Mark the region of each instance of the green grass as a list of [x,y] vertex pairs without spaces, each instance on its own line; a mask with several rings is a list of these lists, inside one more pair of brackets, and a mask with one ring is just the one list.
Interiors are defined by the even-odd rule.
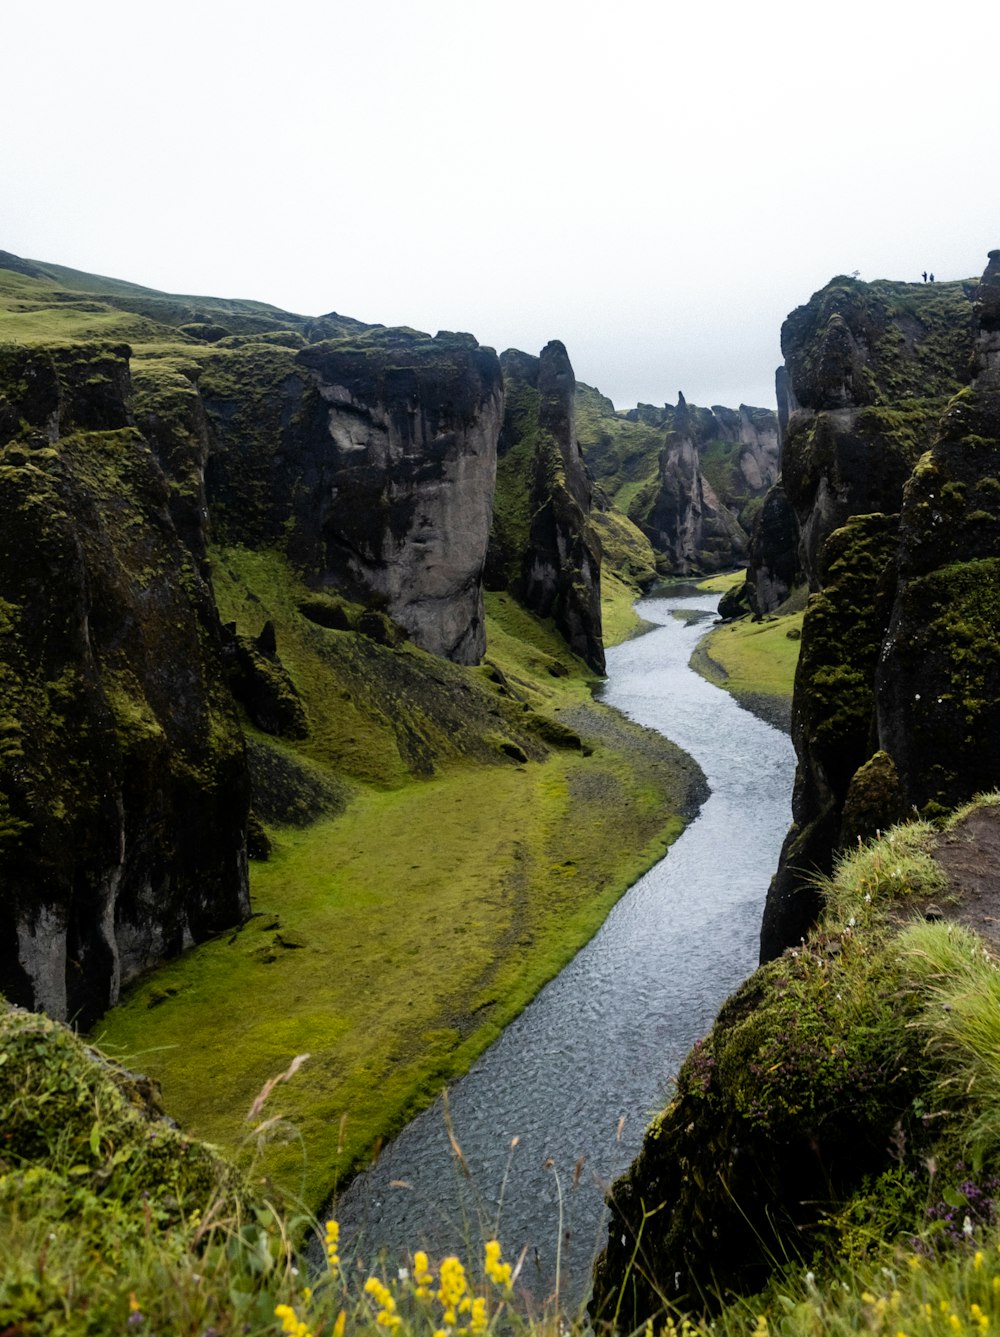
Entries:
[[801,636],[802,613],[774,620],[757,623],[744,619],[718,627],[708,635],[705,647],[710,658],[720,665],[727,675],[723,685],[735,695],[754,693],[787,698],[791,698],[800,644],[799,637],[789,636],[789,632],[798,632]]
[[709,592],[722,594],[744,583],[746,576],[745,569],[734,570],[698,581],[698,588]]
[[621,579],[611,570],[602,570],[601,585],[601,601],[603,640],[606,648],[619,644],[642,632],[648,626],[635,610],[636,591],[634,587]]

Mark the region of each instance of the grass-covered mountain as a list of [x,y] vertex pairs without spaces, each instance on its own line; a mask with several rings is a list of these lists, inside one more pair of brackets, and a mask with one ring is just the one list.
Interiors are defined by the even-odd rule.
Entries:
[[696,805],[701,780],[677,752],[601,709],[589,691],[602,657],[600,551],[573,421],[573,371],[560,344],[509,369],[469,335],[371,328],[335,315],[310,319],[252,302],[180,297],[0,255],[0,761],[0,990],[12,1001],[98,1028],[104,1044],[141,1059],[186,1127],[234,1148],[254,1094],[297,1053],[311,1053],[286,1102],[302,1141],[271,1145],[267,1162],[285,1190],[314,1202],[470,1061],[597,927],[613,901],[661,852]]

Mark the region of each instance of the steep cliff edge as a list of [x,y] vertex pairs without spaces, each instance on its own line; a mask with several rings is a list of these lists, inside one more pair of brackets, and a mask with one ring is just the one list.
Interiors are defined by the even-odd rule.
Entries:
[[434,338],[403,330],[378,330],[310,345],[298,351],[248,345],[207,355],[199,383],[215,446],[208,474],[209,502],[221,542],[281,543],[311,583],[383,609],[422,648],[464,664],[478,663],[485,649],[481,580],[492,514],[502,390],[498,359],[468,335],[441,333]]
[[243,741],[220,657],[221,635],[210,587],[203,578],[196,524],[183,541],[171,513],[171,483],[133,420],[127,347],[81,343],[35,350],[8,348],[0,356],[0,482],[5,520],[0,537],[0,666],[4,703],[0,821],[0,984],[9,999],[87,1023],[118,999],[120,985],[153,963],[243,918],[249,910],[245,846],[249,785]]
[[494,588],[511,588],[528,609],[543,617],[551,617],[572,650],[597,672],[604,673],[600,594],[601,548],[592,519],[592,489],[577,439],[575,417],[575,377],[564,345],[552,340],[537,358],[512,349],[501,356],[507,404],[499,448],[498,495],[491,542],[490,581]]
[[[927,814],[946,810],[997,782],[997,723],[992,703],[998,686],[993,645],[998,625],[992,595],[999,549],[993,481],[1000,469],[1000,424],[992,347],[995,337],[996,256],[979,285],[855,285],[837,280],[789,319],[783,333],[789,376],[790,409],[784,482],[801,524],[801,559],[815,590],[804,623],[793,721],[798,767],[791,829],[767,904],[761,938],[764,958],[797,941],[816,909],[811,870],[829,871],[835,850],[914,807]],[[953,394],[961,374],[976,380]]]

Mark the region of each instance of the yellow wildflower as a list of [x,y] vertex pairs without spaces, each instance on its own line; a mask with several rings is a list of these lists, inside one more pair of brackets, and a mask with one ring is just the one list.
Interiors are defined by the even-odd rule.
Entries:
[[764,1314],[758,1315],[752,1337],[768,1337],[769,1332],[768,1321]]
[[465,1293],[467,1284],[463,1265],[457,1257],[451,1255],[442,1260],[440,1267],[439,1289],[436,1295],[443,1308],[443,1319],[446,1324],[454,1324],[456,1320],[455,1312]]
[[974,1256],[974,1269],[978,1270],[982,1267],[984,1260],[984,1255],[982,1251],[977,1250]]
[[417,1250],[413,1257],[413,1274],[416,1285],[415,1293],[418,1298],[425,1299],[430,1298],[433,1275],[429,1268],[427,1253],[422,1250]]
[[369,1277],[364,1284],[364,1291],[374,1299],[378,1307],[375,1320],[379,1326],[392,1329],[400,1325],[402,1321],[396,1312],[396,1302],[388,1287],[375,1277]]
[[333,1328],[333,1337],[343,1337],[346,1324],[346,1312],[342,1308],[339,1312]]
[[340,1265],[339,1248],[339,1238],[340,1230],[339,1223],[335,1220],[327,1220],[325,1228],[324,1246],[329,1268],[334,1271]]
[[470,1334],[481,1334],[485,1332],[488,1324],[486,1305],[486,1298],[478,1297],[472,1302],[469,1328]]
[[293,1308],[288,1305],[280,1304],[275,1307],[274,1314],[281,1320],[282,1332],[287,1337],[313,1337],[304,1321],[299,1320]]
[[501,1250],[500,1244],[497,1240],[493,1239],[486,1242],[484,1269],[490,1280],[499,1287],[510,1289],[512,1272],[510,1264],[500,1262]]

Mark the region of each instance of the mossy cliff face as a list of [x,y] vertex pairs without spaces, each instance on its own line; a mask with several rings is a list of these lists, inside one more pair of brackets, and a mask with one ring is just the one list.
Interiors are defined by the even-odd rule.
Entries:
[[762,617],[778,608],[788,597],[794,586],[800,582],[801,574],[798,554],[799,530],[797,518],[780,481],[769,489],[755,518],[747,556],[746,601],[754,613]]
[[592,487],[577,441],[575,419],[575,377],[564,345],[552,340],[537,358],[512,349],[501,357],[507,401],[498,466],[498,493],[490,556],[490,581],[494,588],[510,588],[531,612],[552,619],[572,650],[597,672],[604,672],[600,593],[601,546],[591,519]]
[[222,352],[205,366],[200,387],[217,448],[209,470],[209,499],[224,542],[283,543],[290,557],[318,588],[335,587],[348,597],[383,608],[424,649],[465,664],[478,663],[485,649],[481,578],[491,521],[502,398],[498,358],[468,335],[440,334],[435,338],[400,330],[382,330],[312,345],[299,351],[254,347]]
[[122,983],[149,965],[245,916],[248,910],[245,839],[249,789],[243,742],[219,657],[219,629],[210,588],[171,518],[171,487],[149,444],[134,427],[126,348],[75,343],[67,348],[5,351],[2,357],[0,489],[5,520],[0,536],[0,679],[4,704],[0,748],[0,983],[10,999],[87,1022],[116,1000]]
[[745,555],[750,530],[762,498],[777,478],[779,458],[776,414],[743,405],[737,410],[717,406],[707,409],[687,404],[682,394],[676,406],[640,405],[626,413],[616,413],[611,403],[589,387],[578,388],[578,411],[584,455],[598,483],[646,536],[657,555],[660,574],[715,571],[734,564]]
[[876,749],[874,670],[889,621],[894,590],[894,562],[898,517],[875,514],[855,517],[830,536],[824,548],[823,590],[811,598],[805,614],[793,699],[792,734],[798,760],[793,797],[793,822],[783,846],[779,866],[767,898],[761,932],[762,960],[777,955],[790,943],[797,943],[815,919],[819,902],[815,884],[805,870],[830,872],[834,851],[839,847],[842,811],[852,777]]
[[[993,252],[981,285],[861,285],[837,279],[787,321],[783,334],[790,387],[808,406],[790,408],[783,481],[802,527],[801,554],[816,594],[805,616],[792,730],[799,759],[792,826],[768,900],[762,933],[764,959],[797,942],[816,911],[810,880],[815,869],[828,870],[836,849],[913,809],[929,815],[943,811],[1000,782],[1000,658],[1000,605],[995,594],[1000,566],[1000,392],[996,350],[1000,253]],[[950,392],[962,371],[976,379],[943,402],[926,391]],[[831,529],[846,509],[854,512],[843,528]],[[900,514],[869,514],[890,502]]]
[[715,418],[711,411],[689,408],[681,395],[659,457],[656,487],[644,508],[638,498],[631,514],[657,550],[666,554],[670,570],[681,574],[717,570],[732,564],[745,554],[746,534],[735,517],[722,503],[703,472],[699,441],[710,428],[702,420]]
[[877,674],[879,741],[894,759],[909,801],[922,809],[948,808],[1000,782],[1000,368],[997,348],[1000,319],[1000,252],[994,252],[975,298],[975,381],[952,401],[942,419],[937,441],[915,470],[906,488],[899,534],[899,586]]
[[946,401],[969,380],[972,349],[972,312],[966,287],[959,283],[913,285],[883,281],[868,283],[838,277],[787,318],[781,333],[784,373],[778,377],[779,419],[782,425],[782,481],[800,525],[800,562],[811,589],[820,588],[821,549],[827,536],[854,514],[899,511],[903,487],[918,457],[930,446]]

